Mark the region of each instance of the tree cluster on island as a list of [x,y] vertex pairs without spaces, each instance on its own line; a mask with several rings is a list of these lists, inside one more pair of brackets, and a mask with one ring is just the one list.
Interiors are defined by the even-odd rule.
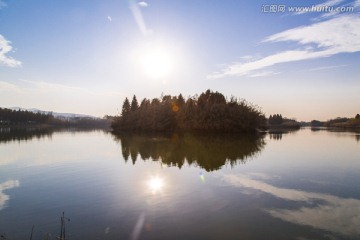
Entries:
[[264,126],[266,121],[265,116],[258,107],[243,100],[239,100],[233,96],[228,101],[223,94],[208,90],[198,96],[189,97],[185,100],[181,93],[177,96],[165,95],[160,98],[148,99],[143,99],[139,105],[135,94],[130,102],[127,97],[123,103],[121,115],[114,118],[112,125],[113,132],[142,132],[169,132],[177,130],[194,131],[235,132],[251,132]]
[[270,115],[268,119],[268,124],[270,128],[284,128],[295,129],[299,129],[300,127],[300,123],[293,119],[286,118],[284,117],[280,114],[272,114],[274,115]]
[[270,115],[268,121],[269,125],[277,125],[282,124],[284,120],[281,114],[273,114],[275,115]]

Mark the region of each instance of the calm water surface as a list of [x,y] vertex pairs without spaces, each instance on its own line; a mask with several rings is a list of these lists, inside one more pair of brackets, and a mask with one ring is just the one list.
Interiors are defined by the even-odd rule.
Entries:
[[7,239],[29,239],[32,227],[34,225],[33,239],[56,239],[60,232],[60,217],[63,210],[70,221],[65,223],[69,239],[360,239],[360,137],[358,133],[302,130],[286,134],[269,134],[262,136],[222,136],[189,134],[168,136],[116,136],[100,131],[33,131],[21,132],[2,129],[0,133],[0,234],[4,234]]

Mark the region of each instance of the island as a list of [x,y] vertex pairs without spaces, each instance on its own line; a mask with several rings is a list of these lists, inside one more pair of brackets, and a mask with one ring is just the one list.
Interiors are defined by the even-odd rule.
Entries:
[[113,118],[112,127],[114,133],[127,132],[161,132],[184,131],[223,132],[253,132],[266,127],[266,118],[259,107],[243,99],[239,99],[233,96],[228,99],[221,93],[208,90],[198,96],[196,95],[185,99],[180,93],[178,96],[164,95],[159,98],[149,99],[143,99],[139,105],[135,94],[130,102],[127,97],[123,103],[121,114]]

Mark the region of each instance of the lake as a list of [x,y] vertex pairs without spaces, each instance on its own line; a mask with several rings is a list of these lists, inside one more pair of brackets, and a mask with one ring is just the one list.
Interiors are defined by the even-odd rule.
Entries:
[[60,131],[31,129],[26,131],[1,129],[0,134],[0,233],[7,239],[29,239],[33,227],[33,239],[55,239],[60,233],[60,217],[65,211],[66,236],[72,239],[360,239],[360,133],[334,132],[323,129],[317,131],[306,128],[295,132],[257,135],[213,135],[185,134],[164,136],[130,135],[115,136],[103,131],[82,131],[70,130]]

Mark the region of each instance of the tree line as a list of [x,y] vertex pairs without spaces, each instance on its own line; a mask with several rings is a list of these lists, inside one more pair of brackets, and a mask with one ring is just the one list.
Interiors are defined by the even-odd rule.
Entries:
[[269,129],[299,129],[300,127],[300,123],[293,119],[291,119],[284,117],[280,114],[272,114],[274,115],[270,115],[268,119],[268,123]]
[[266,120],[264,115],[258,107],[243,100],[239,100],[233,96],[228,101],[223,94],[208,90],[199,96],[189,97],[186,99],[180,94],[177,96],[165,95],[160,98],[148,99],[144,98],[139,105],[136,95],[133,96],[131,103],[127,97],[123,103],[121,114],[113,119],[112,126],[114,132],[131,131],[169,132],[177,130],[213,131],[226,132],[230,132],[253,131],[265,125]]
[[69,119],[62,119],[54,117],[51,112],[49,113],[43,113],[39,112],[35,113],[30,111],[24,110],[15,110],[4,108],[0,108],[0,126],[26,126],[30,125],[33,126],[40,125],[44,125],[56,127],[67,127],[90,128],[109,128],[110,122],[111,121],[108,116],[107,116],[102,119],[98,118],[82,117],[77,117]]
[[360,114],[357,114],[352,118],[338,117],[338,118],[327,120],[329,121],[324,122],[323,126],[330,127],[335,127],[354,128],[360,128]]
[[36,113],[29,111],[7,109],[5,108],[0,108],[0,122],[1,124],[12,123],[18,123],[22,124],[27,123],[38,123],[40,124],[47,123],[54,118],[53,117],[51,113],[43,114],[45,113],[39,113],[41,112]]
[[268,121],[270,125],[275,125],[282,124],[284,120],[281,114],[273,114],[275,115],[270,115]]
[[357,114],[353,117],[355,118],[339,117],[325,121],[313,120],[310,122],[310,126],[313,127],[334,127],[347,128],[354,129],[352,128],[359,129],[360,127],[360,114]]

